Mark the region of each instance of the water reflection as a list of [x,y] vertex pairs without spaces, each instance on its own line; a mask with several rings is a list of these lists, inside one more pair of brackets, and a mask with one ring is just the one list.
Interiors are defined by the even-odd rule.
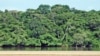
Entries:
[[78,48],[72,47],[68,48],[64,47],[5,47],[7,48],[0,47],[0,51],[20,51],[18,50],[23,51],[100,51],[100,48]]

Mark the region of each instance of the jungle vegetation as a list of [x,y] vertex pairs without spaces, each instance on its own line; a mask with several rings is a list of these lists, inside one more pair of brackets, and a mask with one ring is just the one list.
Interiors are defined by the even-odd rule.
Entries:
[[9,10],[1,11],[0,9],[0,45],[1,47],[6,46],[13,46],[15,47],[20,46],[29,47],[27,46],[36,47],[55,47],[59,46],[66,47],[100,47],[100,11],[92,10],[88,11],[80,10],[73,8],[71,8],[67,5],[62,5],[58,4],[51,6],[43,4],[42,4],[36,9],[32,9],[30,8],[25,11]]

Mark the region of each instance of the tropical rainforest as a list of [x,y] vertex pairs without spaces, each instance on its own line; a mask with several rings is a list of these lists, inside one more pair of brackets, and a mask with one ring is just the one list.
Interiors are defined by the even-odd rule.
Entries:
[[1,11],[0,9],[0,45],[1,47],[5,46],[9,46],[16,47],[20,46],[29,47],[27,46],[34,47],[66,47],[100,47],[100,11],[92,10],[88,11],[75,9],[76,8],[71,8],[67,5],[63,5],[57,4],[52,6],[43,4],[42,4],[36,9],[32,9],[30,8],[25,11],[11,10],[9,10],[5,9],[5,11]]

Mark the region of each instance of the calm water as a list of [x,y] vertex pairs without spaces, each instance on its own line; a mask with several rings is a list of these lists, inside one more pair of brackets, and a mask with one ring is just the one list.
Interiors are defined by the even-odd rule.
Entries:
[[100,48],[72,48],[60,47],[22,47],[18,48],[20,47],[16,47],[6,48],[8,47],[4,48],[0,47],[0,51],[20,51],[18,50],[23,51],[100,51]]

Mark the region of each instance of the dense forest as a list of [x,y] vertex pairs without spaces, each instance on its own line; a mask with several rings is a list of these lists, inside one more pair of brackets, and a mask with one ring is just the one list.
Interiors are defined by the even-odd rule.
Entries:
[[59,4],[51,6],[47,5],[45,5],[41,4],[37,9],[28,9],[25,11],[10,10],[0,11],[0,45],[1,47],[6,46],[19,47],[17,46],[32,47],[55,47],[59,46],[64,47],[100,47],[100,11],[92,10],[88,11],[80,10],[73,8],[71,8],[67,5],[59,5]]

